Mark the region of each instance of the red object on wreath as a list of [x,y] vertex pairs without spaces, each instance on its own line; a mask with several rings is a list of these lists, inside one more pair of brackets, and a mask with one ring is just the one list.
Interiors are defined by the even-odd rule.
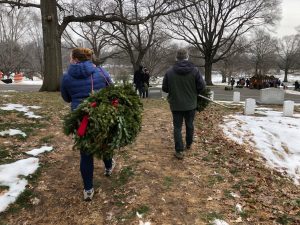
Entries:
[[119,103],[118,100],[119,99],[113,99],[111,103],[114,107],[117,107]]
[[93,102],[89,105],[94,108],[95,107],[97,106],[97,102]]
[[78,129],[77,128],[77,133],[79,137],[81,137],[85,135],[88,123],[89,117],[88,115],[85,115],[82,120]]

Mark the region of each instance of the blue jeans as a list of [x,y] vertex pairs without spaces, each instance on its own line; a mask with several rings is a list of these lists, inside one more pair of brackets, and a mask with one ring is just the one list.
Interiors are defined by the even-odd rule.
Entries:
[[[83,152],[80,152],[81,159],[80,162],[80,168],[81,174],[83,181],[85,191],[86,190],[90,190],[92,187],[93,189],[93,181],[94,163],[94,158],[92,154],[89,154],[89,155]],[[105,163],[105,168],[108,169],[112,168],[112,160],[111,158],[109,159],[103,159],[104,165]]]
[[176,152],[180,152],[184,150],[184,147],[182,137],[182,130],[183,120],[185,121],[186,131],[186,146],[190,146],[193,142],[194,128],[194,123],[193,125],[196,110],[190,110],[188,111],[172,111],[173,119],[174,134],[175,150]]

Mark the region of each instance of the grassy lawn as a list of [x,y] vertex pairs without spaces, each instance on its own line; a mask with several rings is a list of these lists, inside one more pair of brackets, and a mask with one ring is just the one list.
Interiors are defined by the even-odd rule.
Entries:
[[[228,109],[212,105],[196,116],[195,127],[196,139],[192,149],[187,152],[183,161],[179,161],[173,157],[173,145],[172,120],[167,101],[161,100],[143,99],[144,108],[142,129],[135,142],[117,151],[115,156],[117,165],[111,178],[103,177],[103,163],[96,158],[94,178],[95,196],[91,203],[82,202],[82,183],[79,171],[79,153],[72,149],[72,138],[62,134],[62,117],[69,112],[69,105],[64,103],[58,93],[9,93],[9,97],[0,97],[0,108],[3,104],[12,103],[27,106],[41,106],[41,109],[30,109],[37,115],[41,115],[42,119],[29,119],[21,112],[0,110],[0,131],[8,129],[19,129],[26,133],[28,137],[12,136],[0,137],[0,165],[29,157],[24,152],[46,144],[54,147],[54,151],[40,156],[40,169],[33,175],[29,177],[29,184],[26,190],[8,210],[0,215],[0,224],[125,224],[138,224],[140,220],[149,221],[153,224],[210,224],[215,219],[222,219],[231,224],[300,224],[300,190],[292,181],[281,174],[269,168],[252,147],[238,144],[228,139],[223,133],[219,125],[222,121],[223,116],[237,112],[242,112],[243,108]],[[8,187],[0,185],[0,194],[5,192]],[[237,210],[236,204],[242,205],[242,211]],[[138,218],[137,213],[143,217]]]

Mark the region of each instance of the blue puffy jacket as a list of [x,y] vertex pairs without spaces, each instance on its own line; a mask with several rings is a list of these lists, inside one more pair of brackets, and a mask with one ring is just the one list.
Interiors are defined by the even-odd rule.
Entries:
[[71,108],[72,110],[76,109],[79,104],[86,98],[89,96],[92,90],[92,79],[93,81],[93,90],[96,91],[101,89],[107,86],[106,81],[103,75],[99,73],[99,69],[96,68],[91,61],[85,61],[75,64],[70,64],[70,65],[67,71],[63,76],[61,84],[61,95],[63,99],[67,102],[71,102]]

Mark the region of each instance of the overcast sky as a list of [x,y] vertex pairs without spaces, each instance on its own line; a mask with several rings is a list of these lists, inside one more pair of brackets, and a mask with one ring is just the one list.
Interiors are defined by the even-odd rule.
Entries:
[[280,23],[278,24],[277,29],[277,35],[281,37],[285,35],[289,35],[296,34],[296,32],[295,27],[300,26],[300,0],[282,0],[282,19]]

